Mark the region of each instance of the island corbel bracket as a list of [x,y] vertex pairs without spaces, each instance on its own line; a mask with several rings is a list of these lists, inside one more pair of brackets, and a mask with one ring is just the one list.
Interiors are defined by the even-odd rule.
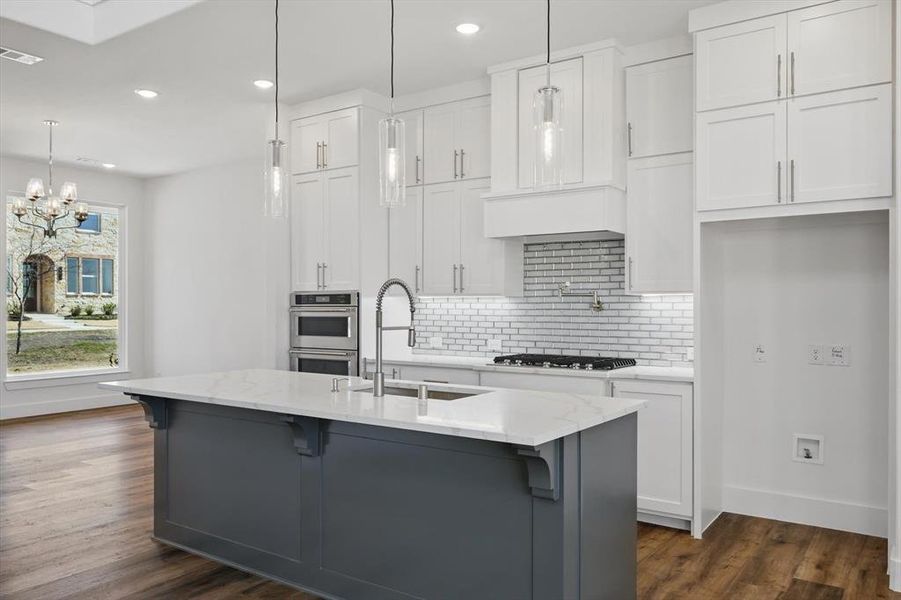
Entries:
[[145,418],[152,429],[167,429],[167,417],[166,400],[163,398],[149,396],[131,395],[131,398],[141,405],[145,414]]
[[292,430],[294,446],[299,454],[306,456],[315,457],[320,455],[321,447],[321,432],[320,419],[295,415],[281,415],[280,420],[290,425]]
[[560,478],[562,473],[561,462],[562,457],[561,440],[557,439],[537,446],[524,446],[518,445],[514,446],[517,454],[525,459],[528,475],[529,486],[533,496],[558,501],[561,484]]

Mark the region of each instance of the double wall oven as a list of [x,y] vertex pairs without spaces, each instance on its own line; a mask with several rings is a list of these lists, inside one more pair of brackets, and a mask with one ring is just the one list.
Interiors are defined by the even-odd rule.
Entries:
[[291,293],[290,324],[290,368],[294,371],[351,376],[359,375],[359,291],[303,292]]

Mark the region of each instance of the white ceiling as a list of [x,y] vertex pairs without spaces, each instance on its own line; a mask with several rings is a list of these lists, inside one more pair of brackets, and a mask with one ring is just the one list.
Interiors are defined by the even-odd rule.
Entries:
[[[157,176],[263,154],[263,129],[274,92],[257,90],[251,80],[273,77],[273,2],[261,0],[208,0],[99,44],[89,45],[6,19],[0,19],[0,44],[45,58],[34,67],[0,59],[0,154],[37,158],[46,158],[46,133],[40,121],[51,117],[62,123],[54,132],[56,156],[66,162],[81,156],[117,164],[119,171],[141,176]],[[483,77],[488,65],[542,53],[544,41],[544,1],[538,0],[396,0],[396,94],[400,95]],[[360,87],[386,94],[388,87],[388,0],[281,0],[281,98],[288,104]],[[552,47],[561,48],[614,37],[628,45],[674,36],[687,31],[687,11],[713,0],[553,0]],[[483,29],[470,38],[453,31],[459,22],[477,22]],[[148,102],[132,92],[141,87],[157,90],[161,96]]]

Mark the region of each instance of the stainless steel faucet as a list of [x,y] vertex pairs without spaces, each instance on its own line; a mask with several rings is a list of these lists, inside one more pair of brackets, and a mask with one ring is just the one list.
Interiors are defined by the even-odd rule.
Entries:
[[[373,397],[384,397],[384,374],[382,368],[382,332],[386,330],[408,330],[408,346],[412,348],[416,343],[416,335],[413,321],[415,310],[415,304],[413,295],[407,283],[398,278],[391,278],[383,283],[377,295],[376,302],[376,359],[375,372],[373,378]],[[408,297],[411,317],[409,326],[395,326],[383,327],[382,320],[383,316],[382,307],[383,298],[388,289],[395,285],[400,286],[405,292]]]

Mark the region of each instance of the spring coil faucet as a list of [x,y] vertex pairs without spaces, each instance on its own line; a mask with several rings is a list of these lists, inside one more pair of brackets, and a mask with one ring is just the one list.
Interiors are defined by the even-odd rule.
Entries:
[[[408,284],[399,278],[390,278],[384,282],[378,292],[376,299],[376,359],[375,372],[373,378],[373,397],[384,397],[384,376],[382,364],[382,332],[386,330],[408,330],[408,338],[407,343],[410,348],[414,347],[416,343],[416,333],[413,324],[415,309],[415,304],[413,295]],[[383,298],[388,289],[395,285],[400,286],[405,292],[409,300],[410,314],[410,326],[395,326],[383,327],[382,322],[383,315],[382,308]]]

